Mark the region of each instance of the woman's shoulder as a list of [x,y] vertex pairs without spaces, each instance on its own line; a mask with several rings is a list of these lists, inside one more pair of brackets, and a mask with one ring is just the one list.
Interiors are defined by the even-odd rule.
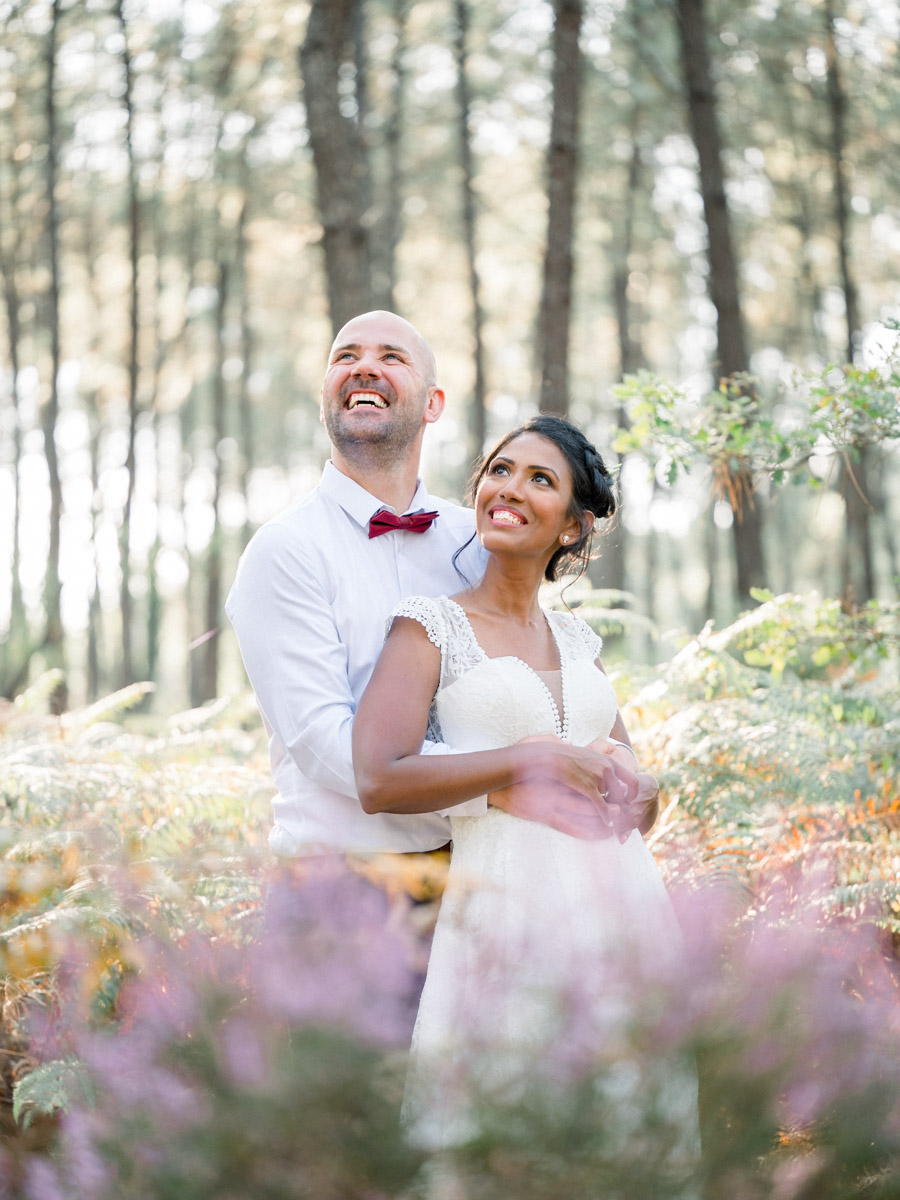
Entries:
[[395,607],[388,620],[388,632],[396,618],[404,618],[413,620],[423,627],[430,641],[439,648],[446,642],[448,598],[442,596],[434,597],[415,595],[406,598]]

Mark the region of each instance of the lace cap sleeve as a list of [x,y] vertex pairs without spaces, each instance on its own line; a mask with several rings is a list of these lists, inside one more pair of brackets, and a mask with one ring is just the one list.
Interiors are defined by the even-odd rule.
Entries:
[[[439,601],[429,597],[415,596],[402,601],[393,611],[386,623],[385,638],[389,632],[395,618],[402,617],[413,619],[422,625],[429,639],[441,653],[441,682],[445,676],[445,667],[447,659],[446,649],[448,640],[446,620]],[[430,707],[426,735],[426,740],[439,743],[444,741],[434,701]]]
[[563,613],[556,610],[552,615],[561,629],[572,654],[577,658],[587,658],[593,661],[599,657],[602,651],[603,641],[584,620],[571,613]]
[[385,636],[389,632],[395,618],[402,617],[413,619],[423,626],[430,641],[443,653],[446,643],[446,623],[438,605],[432,597],[414,596],[403,600],[393,611],[387,622]]

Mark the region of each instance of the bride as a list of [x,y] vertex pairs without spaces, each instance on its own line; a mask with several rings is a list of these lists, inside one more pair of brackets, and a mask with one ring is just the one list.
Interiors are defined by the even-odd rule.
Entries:
[[[453,853],[413,1039],[405,1112],[413,1139],[429,1150],[454,1147],[477,1134],[476,1101],[518,1103],[528,1087],[549,1085],[564,1061],[583,1060],[619,1037],[627,1006],[622,971],[665,975],[680,937],[664,885],[642,836],[656,820],[656,782],[644,775],[629,804],[599,800],[610,835],[598,841],[584,841],[490,807],[486,816],[452,817],[452,806],[477,794],[494,792],[531,776],[551,742],[558,739],[610,753],[625,766],[638,769],[612,688],[599,657],[602,641],[575,615],[541,610],[539,584],[588,559],[595,520],[615,511],[612,481],[597,451],[575,427],[560,418],[541,415],[505,436],[484,461],[473,488],[477,534],[489,554],[483,579],[452,597],[412,597],[396,608],[381,656],[354,721],[354,764],[361,803],[368,812],[410,813],[434,809],[436,800],[451,810]],[[455,753],[435,757],[418,754],[425,737],[448,744]],[[608,1085],[623,1096],[621,1079]]]

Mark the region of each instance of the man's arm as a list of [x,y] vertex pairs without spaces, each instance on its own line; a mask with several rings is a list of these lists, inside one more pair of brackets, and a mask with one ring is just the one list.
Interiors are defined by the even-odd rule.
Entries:
[[236,633],[247,674],[266,724],[273,730],[304,775],[322,786],[349,797],[357,797],[352,765],[351,734],[354,700],[350,686],[346,650],[338,634],[324,581],[319,578],[319,567],[288,541],[287,532],[276,524],[259,530],[242,557],[238,576],[225,608]]
[[[274,731],[304,775],[321,786],[354,799],[358,796],[352,762],[352,724],[356,707],[350,683],[347,652],[336,627],[326,584],[320,577],[320,567],[290,543],[284,530],[276,525],[261,529],[245,552],[226,609],[237,636],[245,667],[266,725]],[[486,799],[481,795],[456,810],[477,816],[487,810]],[[429,754],[449,753],[451,748],[439,743],[426,742],[420,751]]]

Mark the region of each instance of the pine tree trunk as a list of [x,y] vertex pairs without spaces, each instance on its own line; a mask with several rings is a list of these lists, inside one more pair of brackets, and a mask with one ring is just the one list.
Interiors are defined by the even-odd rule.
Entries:
[[[11,182],[11,194],[0,215],[0,271],[3,281],[3,299],[6,316],[10,372],[12,457],[13,510],[11,520],[11,583],[9,627],[7,635],[0,645],[0,695],[14,696],[14,687],[27,671],[28,649],[28,631],[20,577],[21,546],[19,529],[21,514],[21,464],[22,452],[20,356],[21,329],[19,316],[20,302],[17,277],[19,263],[18,240],[14,236],[8,244],[2,235],[6,228],[15,229],[15,218],[19,208],[18,174],[9,162],[6,173]],[[14,655],[19,662],[14,665]]]
[[481,296],[481,282],[477,262],[477,229],[473,158],[471,144],[470,121],[470,95],[468,73],[468,50],[469,12],[467,0],[456,0],[456,17],[455,38],[457,111],[459,124],[459,148],[462,173],[462,200],[464,239],[472,312],[472,345],[474,364],[474,381],[469,423],[470,437],[469,458],[473,464],[479,462],[483,453],[486,436],[486,389],[483,336],[484,318]]
[[[249,180],[244,160],[243,199],[236,230],[236,262],[238,274],[238,288],[240,300],[240,331],[242,368],[238,386],[237,402],[241,452],[241,490],[246,506],[248,503],[251,477],[255,464],[256,433],[249,385],[255,349],[254,334],[251,318],[250,293],[248,275],[248,245],[246,232]],[[242,534],[242,548],[249,542],[253,530],[248,506]]]
[[392,65],[394,84],[392,93],[393,107],[387,119],[385,137],[387,162],[386,201],[382,221],[381,252],[377,257],[377,267],[375,283],[376,303],[392,311],[396,308],[397,262],[397,249],[400,242],[402,226],[403,185],[402,140],[406,116],[406,65],[408,0],[392,0],[392,14],[396,40]]
[[368,155],[358,120],[342,115],[338,90],[339,70],[348,57],[346,49],[352,34],[356,6],[363,0],[313,0],[300,58],[309,133],[316,173],[316,193],[323,235],[328,303],[335,332],[350,318],[373,307],[373,296],[368,203],[371,191]]
[[[846,317],[846,361],[852,364],[861,322],[858,307],[858,293],[851,265],[849,224],[850,220],[846,124],[847,99],[843,86],[836,43],[834,6],[832,0],[826,0],[824,7],[826,31],[827,90],[830,128],[830,148],[839,262]],[[842,556],[842,595],[846,606],[864,605],[876,592],[871,525],[872,505],[869,495],[871,488],[869,480],[871,453],[867,447],[860,447],[857,456],[845,460],[841,482],[846,518],[846,530]]]
[[[47,234],[49,257],[49,284],[47,296],[47,321],[50,334],[50,376],[48,394],[41,411],[41,422],[50,493],[49,544],[44,587],[44,601],[46,621],[44,647],[47,664],[65,670],[64,632],[61,615],[60,547],[63,496],[55,436],[59,410],[58,378],[61,359],[60,318],[59,218],[57,200],[58,146],[56,96],[56,52],[61,0],[53,0],[46,50],[46,152]],[[53,697],[53,710],[61,712],[67,707],[68,689],[64,678]]]
[[135,681],[136,677],[134,655],[134,609],[131,591],[131,518],[136,479],[136,440],[138,417],[138,379],[139,373],[138,342],[140,321],[138,282],[140,219],[137,172],[133,137],[134,123],[132,63],[128,45],[128,33],[122,0],[116,0],[116,11],[122,42],[121,58],[124,80],[123,102],[125,110],[125,145],[128,165],[127,178],[128,243],[129,247],[129,329],[127,358],[128,366],[128,432],[126,454],[127,489],[120,533],[120,559],[121,581],[120,589],[121,645],[120,687]]
[[572,297],[576,186],[579,162],[578,135],[582,64],[579,40],[583,15],[583,0],[554,0],[553,68],[552,75],[553,107],[547,161],[548,223],[539,318],[538,339],[541,362],[540,406],[542,411],[566,416],[569,408],[568,366]]
[[[722,147],[710,58],[706,42],[706,20],[703,0],[677,0],[678,23],[681,42],[683,74],[691,134],[698,154],[700,185],[708,234],[709,290],[717,315],[718,374],[725,377],[747,372],[749,364],[740,299],[738,269],[725,190]],[[735,493],[741,498],[735,506],[733,525],[739,599],[747,600],[752,586],[763,586],[765,582],[761,516],[755,504],[752,478],[748,470],[739,465],[734,473]]]
[[219,265],[215,322],[215,355],[213,371],[213,443],[216,448],[213,506],[214,524],[207,557],[205,611],[205,640],[201,648],[202,660],[202,697],[204,701],[213,699],[218,695],[219,647],[219,630],[222,620],[222,566],[223,534],[220,515],[223,478],[223,462],[218,450],[226,434],[226,406],[225,383],[223,367],[226,355],[225,327],[230,275],[229,265],[222,260]]

